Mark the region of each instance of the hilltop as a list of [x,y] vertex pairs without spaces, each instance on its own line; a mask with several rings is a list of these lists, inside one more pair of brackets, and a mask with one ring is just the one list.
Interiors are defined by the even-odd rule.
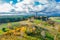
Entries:
[[[9,23],[7,24],[8,25],[7,28],[4,28],[2,30],[5,31],[1,35],[0,37],[1,40],[59,40],[60,39],[60,29],[59,28],[60,28],[60,23],[57,23],[58,22],[52,21],[52,20],[47,20],[47,21],[44,21],[39,19],[33,19],[33,18],[32,19],[28,19],[28,20],[20,21],[20,22]],[[1,30],[0,30],[0,33],[1,33]],[[51,21],[49,22],[49,21]],[[51,23],[50,23],[51,22]]]

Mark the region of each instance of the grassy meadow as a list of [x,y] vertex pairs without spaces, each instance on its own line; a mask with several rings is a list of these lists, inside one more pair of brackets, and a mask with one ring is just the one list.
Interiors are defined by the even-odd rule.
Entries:
[[10,22],[4,23],[0,23],[0,40],[60,40],[60,22],[59,24],[60,20],[59,18],[55,18],[53,17],[49,18],[49,20],[44,21],[44,20],[36,18],[30,17],[32,18],[28,17],[30,18],[20,21],[16,22]]

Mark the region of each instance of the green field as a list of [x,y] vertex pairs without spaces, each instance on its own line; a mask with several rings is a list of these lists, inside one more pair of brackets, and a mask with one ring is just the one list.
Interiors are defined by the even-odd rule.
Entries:
[[[38,19],[34,19],[34,21],[33,22],[31,22],[27,20],[19,21],[19,22],[9,22],[9,23],[2,23],[2,24],[0,24],[0,35],[2,35],[2,36],[0,36],[0,39],[3,40],[4,39],[4,40],[54,40],[55,37],[56,35],[56,38],[58,40],[60,39],[60,32],[59,32],[55,29],[55,27],[52,26],[53,24],[50,25],[50,24],[47,23],[46,21],[43,21]],[[17,33],[23,33],[23,35],[19,35],[17,36],[17,35],[13,35],[13,33],[11,33],[11,35],[9,35],[10,33],[9,32],[10,30],[16,30]],[[16,30],[16,27],[18,30],[19,28],[23,29],[23,31],[22,32],[20,32]],[[5,35],[3,36],[3,35],[5,33],[4,31],[8,32],[8,35],[7,36]],[[60,22],[60,20],[53,20],[57,22]],[[20,26],[21,24],[24,24],[25,26]],[[35,27],[35,30],[32,30],[34,26]],[[8,28],[9,26],[11,27],[10,29]],[[5,30],[2,30],[3,28],[5,28]],[[21,27],[24,27],[24,28],[21,28]],[[25,30],[25,28],[28,28]],[[27,23],[27,25],[25,25]],[[59,23],[58,25],[60,25]],[[13,28],[13,29],[11,29],[11,28]],[[20,23],[22,23],[20,24]],[[28,26],[27,25],[28,25]],[[56,26],[56,25],[55,25]],[[32,30],[32,31],[31,30]],[[44,31],[44,32],[43,32]]]
[[60,22],[60,20],[55,20],[53,21]]
[[53,21],[60,22],[60,17],[51,17],[49,18],[53,20]]

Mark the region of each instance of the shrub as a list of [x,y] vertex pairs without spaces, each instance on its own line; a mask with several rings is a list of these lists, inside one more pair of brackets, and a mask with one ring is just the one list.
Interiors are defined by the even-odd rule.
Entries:
[[3,33],[4,32],[6,32],[10,29],[4,28],[2,28]]
[[54,40],[54,36],[52,35],[50,34],[52,33],[46,32],[46,39],[50,40]]

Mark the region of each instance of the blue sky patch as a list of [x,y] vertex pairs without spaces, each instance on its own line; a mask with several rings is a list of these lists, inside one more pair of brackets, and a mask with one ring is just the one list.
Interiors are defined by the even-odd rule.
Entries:
[[60,2],[60,0],[56,0],[56,2]]
[[34,2],[35,5],[40,5],[40,3],[38,2]]
[[17,2],[17,0],[1,0],[8,3],[11,1],[13,1],[13,4],[16,4]]

